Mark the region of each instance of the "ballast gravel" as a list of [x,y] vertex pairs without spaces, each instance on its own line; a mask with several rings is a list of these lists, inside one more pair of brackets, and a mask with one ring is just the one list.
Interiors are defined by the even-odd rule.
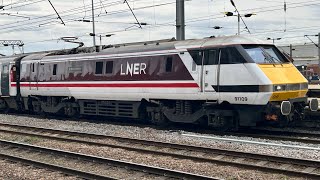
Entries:
[[[39,117],[34,117],[18,115],[10,115],[0,114],[0,122],[47,128],[66,130],[109,135],[142,139],[170,142],[184,144],[233,150],[263,154],[304,159],[320,160],[320,151],[316,150],[310,150],[271,146],[266,146],[236,142],[229,142],[225,141],[199,138],[182,136],[181,133],[186,133],[206,136],[206,134],[194,133],[166,130],[160,130],[149,127],[139,127],[132,125],[114,124],[106,122],[104,123],[98,123],[90,122],[49,119],[43,119]],[[116,156],[114,155],[121,150],[115,149],[108,149],[108,151],[118,159],[129,160],[135,162],[138,160],[142,163],[153,165],[165,166],[168,168],[183,170],[190,172],[195,172],[194,168],[194,162],[185,161],[183,164],[176,164],[168,158],[164,157],[159,160],[144,156],[139,155],[127,154],[123,152]],[[274,176],[265,174],[260,172],[255,172],[251,175],[252,171],[245,172],[236,168],[227,166],[222,168],[214,167],[207,165],[207,169],[203,166],[197,171],[201,172],[204,171],[204,173],[213,169],[220,171],[221,178],[226,178],[231,177],[237,179],[259,179],[272,178],[270,179],[286,178],[285,176],[277,175]],[[246,137],[221,136],[209,135],[209,136],[248,140],[272,143],[281,143],[291,145],[308,146],[318,148],[320,148],[320,146],[293,142],[285,142]],[[71,150],[69,145],[65,145],[52,141],[52,145],[48,142],[43,142],[46,146],[53,147],[59,147]],[[86,150],[79,150],[87,153],[92,151],[98,155],[106,153],[106,149],[98,149]],[[241,173],[233,172],[235,171],[241,171]]]
[[7,180],[21,180],[19,179],[28,180],[32,180],[36,179],[41,180],[75,180],[80,178],[78,178],[64,175],[57,172],[52,172],[34,167],[25,165],[23,164],[16,163],[3,160],[0,160],[0,179]]
[[[1,139],[12,140],[20,142],[28,143],[39,146],[52,148],[65,150],[85,154],[102,157],[109,158],[136,163],[181,171],[213,177],[221,179],[243,179],[262,180],[266,179],[271,180],[288,179],[286,175],[266,173],[257,171],[238,168],[230,166],[225,166],[208,163],[200,163],[189,160],[179,159],[163,156],[149,154],[139,153],[132,151],[127,151],[122,149],[97,146],[92,146],[81,144],[64,142],[52,140],[48,140],[37,138],[33,138],[8,134],[0,134]],[[88,170],[88,163],[83,164],[72,164],[72,160],[64,161],[59,160],[59,165],[64,165],[69,164],[72,169],[76,165],[78,169],[83,169]],[[25,154],[22,156],[34,159],[38,161],[42,161],[44,160],[42,156],[37,156],[35,157],[30,154]],[[129,177],[119,171],[117,174],[111,174],[115,176]],[[91,169],[91,172],[99,172],[99,174],[103,174],[106,172],[96,169]],[[56,160],[50,158],[47,163],[57,164]],[[143,178],[144,179],[155,179],[153,178]],[[299,178],[289,178],[294,180]]]

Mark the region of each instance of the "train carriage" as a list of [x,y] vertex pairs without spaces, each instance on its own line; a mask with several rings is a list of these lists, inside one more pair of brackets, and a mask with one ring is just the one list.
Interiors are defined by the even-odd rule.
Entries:
[[40,53],[28,55],[15,60],[15,65],[19,70],[12,73],[18,73],[16,80],[10,82],[10,86],[17,90],[17,107],[38,113],[62,113],[72,117],[77,114],[136,118],[137,119],[149,119],[154,123],[163,123],[168,120],[174,122],[203,124],[219,129],[229,129],[241,126],[255,126],[261,122],[278,122],[286,124],[301,120],[304,108],[308,105],[313,111],[318,109],[318,100],[312,99],[309,103],[306,97],[307,89],[307,81],[300,73],[274,45],[244,36],[229,36],[227,37],[210,38],[198,40],[177,41],[123,46],[112,46],[95,53],[59,55],[55,55],[51,53]]

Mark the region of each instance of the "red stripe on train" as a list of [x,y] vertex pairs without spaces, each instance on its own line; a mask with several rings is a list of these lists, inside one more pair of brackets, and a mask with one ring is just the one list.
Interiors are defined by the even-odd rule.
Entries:
[[[53,87],[51,88],[58,87],[68,87],[66,88],[73,87],[93,87],[91,88],[100,87],[119,88],[199,88],[198,84],[194,83],[138,83],[136,84],[22,84],[19,86],[24,87]],[[16,84],[11,84],[11,86],[16,87]]]

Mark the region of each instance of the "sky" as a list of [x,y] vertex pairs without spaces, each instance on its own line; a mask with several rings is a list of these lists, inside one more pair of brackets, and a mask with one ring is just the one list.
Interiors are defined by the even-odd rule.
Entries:
[[[93,37],[88,34],[93,32],[92,22],[83,22],[83,20],[92,21],[91,0],[50,0],[56,10],[60,16],[60,20],[48,0],[0,0],[0,40],[20,40],[24,42],[24,52],[30,52],[63,49],[77,47],[77,44],[65,42],[60,38],[67,37],[75,37],[77,41],[83,42],[86,47],[93,46]],[[127,0],[139,23],[148,23],[140,28],[137,23],[127,4],[122,0],[94,0],[95,28],[97,45],[104,45],[122,43],[146,41],[164,39],[169,39],[176,36],[175,22],[176,18],[175,12],[176,0]],[[241,21],[240,28],[240,35],[248,35],[265,40],[268,38],[275,39],[282,38],[274,41],[276,45],[282,45],[312,43],[303,35],[314,35],[320,33],[320,0],[233,0],[248,29]],[[223,12],[230,12],[237,13],[229,0],[185,0],[186,39],[198,39],[213,36],[237,35],[238,25],[236,16],[226,16]],[[11,55],[13,52],[12,47],[0,46],[0,54]],[[319,39],[314,36],[309,37],[317,44]],[[243,15],[252,13],[256,15],[247,18]],[[15,47],[14,53],[20,53],[19,47]],[[109,38],[104,35],[113,34]],[[216,26],[221,27],[220,29],[212,28]],[[283,5],[286,4],[286,12]],[[100,43],[100,34],[102,38]]]

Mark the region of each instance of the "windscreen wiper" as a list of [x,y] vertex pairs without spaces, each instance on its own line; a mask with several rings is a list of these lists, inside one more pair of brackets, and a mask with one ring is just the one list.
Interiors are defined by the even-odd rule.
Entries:
[[261,47],[262,53],[265,57],[265,62],[266,60],[270,63],[275,64],[276,62],[274,58],[268,53],[266,51],[263,47],[262,49]]

